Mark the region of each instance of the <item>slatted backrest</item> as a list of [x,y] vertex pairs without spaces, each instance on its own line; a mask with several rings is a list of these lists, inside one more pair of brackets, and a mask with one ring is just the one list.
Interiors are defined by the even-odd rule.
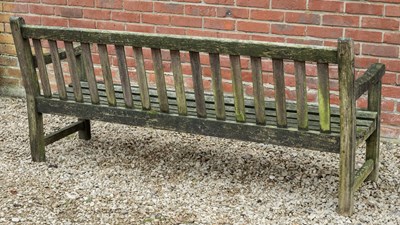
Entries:
[[[133,51],[142,107],[145,111],[151,109],[148,83],[143,52],[143,48],[151,48],[151,57],[161,112],[169,112],[167,89],[164,77],[164,72],[162,51],[168,50],[170,55],[170,65],[173,76],[178,111],[179,115],[187,115],[186,99],[181,56],[182,51],[189,52],[191,71],[197,116],[201,118],[207,117],[206,103],[202,72],[201,54],[207,54],[211,71],[213,97],[215,104],[215,118],[223,121],[226,117],[220,57],[224,55],[229,56],[234,100],[235,117],[237,122],[247,122],[246,115],[246,104],[247,98],[243,87],[241,61],[241,57],[249,57],[253,89],[252,95],[255,115],[255,122],[260,125],[266,124],[266,108],[262,64],[263,59],[272,59],[276,115],[276,126],[281,127],[287,127],[287,106],[284,64],[293,61],[295,70],[298,129],[309,129],[306,77],[306,62],[312,62],[317,63],[319,120],[321,132],[329,132],[331,128],[329,73],[329,64],[336,64],[338,60],[337,49],[333,48],[259,42],[254,41],[224,40],[219,39],[181,36],[94,30],[22,25],[22,36],[33,40],[42,87],[44,97],[51,97],[52,95],[45,66],[45,58],[42,51],[41,40],[48,40],[51,57],[53,64],[58,96],[62,100],[67,99],[62,68],[58,52],[57,41],[63,41],[66,51],[66,55],[71,75],[71,82],[74,88],[74,100],[78,102],[83,101],[79,74],[84,73],[89,85],[91,100],[93,104],[99,104],[99,98],[91,54],[91,46],[96,46],[99,57],[108,104],[112,106],[116,106],[115,93],[113,86],[113,79],[107,46],[114,46],[118,64],[118,68],[125,106],[129,108],[134,108],[131,91],[132,90],[125,50],[128,47],[132,47]],[[81,59],[84,65],[84,71],[77,71],[80,63],[75,57],[76,54],[73,43],[80,45]]]

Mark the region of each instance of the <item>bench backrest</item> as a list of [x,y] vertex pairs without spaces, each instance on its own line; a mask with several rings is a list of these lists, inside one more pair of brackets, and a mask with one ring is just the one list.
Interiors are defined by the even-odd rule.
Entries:
[[[35,51],[36,59],[32,64],[38,68],[41,86],[41,92],[44,97],[52,97],[52,92],[45,64],[50,60],[53,64],[58,96],[62,100],[67,100],[66,88],[57,41],[63,41],[69,68],[75,101],[80,102],[84,101],[80,82],[82,78],[80,74],[84,74],[89,86],[92,104],[99,104],[99,98],[92,58],[93,48],[98,53],[109,105],[116,104],[110,60],[107,46],[114,46],[125,106],[130,108],[134,107],[131,92],[131,84],[125,52],[125,46],[133,47],[136,71],[140,92],[142,108],[146,110],[150,110],[150,99],[143,52],[143,48],[151,48],[151,57],[161,111],[168,112],[168,102],[167,89],[164,78],[163,61],[162,53],[167,49],[170,54],[170,65],[174,78],[174,86],[176,94],[179,114],[186,115],[186,109],[185,90],[180,56],[182,51],[189,52],[197,116],[206,118],[206,112],[203,82],[201,56],[207,54],[211,71],[212,85],[217,119],[225,119],[224,98],[222,82],[220,56],[229,56],[230,63],[236,121],[241,122],[246,122],[245,111],[245,97],[242,79],[241,57],[249,57],[252,77],[254,106],[257,124],[265,124],[265,99],[262,64],[263,59],[272,59],[274,93],[276,112],[277,127],[287,127],[287,115],[285,89],[284,62],[290,61],[294,63],[298,126],[299,129],[308,129],[308,104],[307,97],[306,64],[313,61],[317,65],[319,122],[321,131],[328,133],[331,129],[329,70],[329,64],[338,64],[339,77],[345,75],[340,84],[346,83],[347,87],[341,89],[349,90],[354,84],[353,62],[354,58],[352,41],[348,39],[339,40],[338,48],[270,43],[266,42],[180,36],[114,31],[104,31],[89,29],[80,29],[26,25],[21,18],[14,18],[13,29],[20,29],[21,35],[25,42],[16,48],[30,48],[30,39]],[[42,40],[48,40],[50,55],[46,57],[43,51]],[[36,84],[26,84],[40,89],[36,74],[28,80]],[[74,56],[81,54],[84,67],[78,66],[81,62]],[[73,48],[78,43],[80,48]]]

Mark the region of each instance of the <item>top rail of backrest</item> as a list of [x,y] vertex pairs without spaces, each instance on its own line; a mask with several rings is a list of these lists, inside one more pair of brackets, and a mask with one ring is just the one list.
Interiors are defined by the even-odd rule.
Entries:
[[23,37],[27,38],[42,39],[57,40],[88,43],[108,44],[130,46],[189,51],[215,53],[233,55],[240,55],[258,57],[264,57],[278,59],[287,59],[301,61],[308,61],[326,63],[337,63],[337,49],[332,47],[310,46],[291,44],[284,44],[256,41],[196,37],[156,34],[130,32],[75,28],[55,27],[38,26],[34,25],[22,25],[22,31]]

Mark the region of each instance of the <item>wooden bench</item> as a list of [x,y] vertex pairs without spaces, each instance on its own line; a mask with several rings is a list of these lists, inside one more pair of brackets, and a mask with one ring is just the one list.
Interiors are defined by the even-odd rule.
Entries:
[[[381,79],[385,72],[384,64],[374,64],[359,78],[355,80],[353,40],[344,38],[339,38],[337,48],[318,47],[260,42],[112,31],[107,31],[26,25],[22,18],[13,17],[10,21],[26,92],[31,152],[33,161],[45,161],[45,146],[75,132],[83,139],[90,139],[90,120],[98,120],[234,139],[338,153],[340,161],[339,181],[339,214],[351,215],[353,211],[353,194],[365,180],[376,181],[379,167],[379,145],[381,90]],[[44,136],[42,113],[67,115],[78,117],[77,122],[54,133]],[[317,76],[318,101],[314,104],[307,101],[306,66],[311,63],[316,66]],[[286,100],[284,63],[294,63],[296,98],[292,101]],[[266,99],[262,65],[265,60],[271,60],[273,71],[273,99]],[[339,84],[339,106],[330,103],[329,67],[337,68]],[[241,60],[244,56],[250,58],[252,95],[244,95]],[[230,64],[233,94],[224,93],[220,59],[224,56]],[[189,55],[193,90],[185,89],[181,57],[182,51]],[[131,81],[125,50],[133,47],[137,79],[137,86]],[[366,161],[360,169],[355,170],[355,152],[357,147],[366,142]],[[211,74],[211,91],[204,89],[201,56],[207,59]],[[112,65],[109,60],[111,47],[116,50],[113,57],[117,62],[120,82],[116,82],[112,75]],[[103,82],[97,81],[92,59],[94,52],[98,55]],[[356,108],[356,99],[368,92],[368,108],[363,110]],[[174,82],[173,86],[165,85],[165,63],[170,66]],[[156,85],[149,85],[145,59],[151,63]],[[53,63],[56,88],[52,89],[46,64]],[[61,59],[67,59],[71,83],[67,84],[61,63]],[[61,53],[56,42],[63,42],[66,51]],[[151,49],[151,57],[143,56],[143,48]],[[44,47],[50,48],[50,54],[44,53]],[[49,46],[41,46],[47,39]],[[32,55],[31,42],[36,54]],[[168,60],[162,56],[166,51]]]

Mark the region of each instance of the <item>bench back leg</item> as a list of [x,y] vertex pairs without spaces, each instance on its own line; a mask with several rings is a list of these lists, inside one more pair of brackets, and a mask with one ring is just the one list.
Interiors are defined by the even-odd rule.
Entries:
[[354,195],[354,190],[353,186],[355,178],[355,162],[356,140],[356,118],[355,116],[356,104],[354,92],[354,83],[355,79],[354,74],[354,60],[353,41],[349,39],[339,39],[338,46],[339,83],[340,91],[340,127],[341,131],[340,138],[340,158],[339,181],[339,214],[349,216],[353,213]]
[[372,171],[366,180],[376,181],[378,177],[379,161],[379,155],[380,133],[380,128],[381,94],[381,90],[382,84],[380,80],[379,82],[371,86],[368,92],[368,110],[377,112],[376,126],[376,130],[372,134],[366,141],[366,160],[372,159],[374,163],[374,167]]
[[21,31],[21,26],[26,22],[21,18],[13,17],[10,19],[10,23],[15,45],[21,71],[26,93],[27,108],[29,127],[29,133],[32,161],[45,161],[45,147],[43,125],[43,118],[42,114],[37,111],[36,102],[36,97],[39,96],[40,92],[38,80],[34,66],[33,61],[33,57],[30,44],[28,39],[23,38]]
[[78,120],[83,122],[83,129],[79,130],[78,133],[79,138],[85,140],[90,140],[91,138],[91,129],[90,120],[82,119],[80,119]]

